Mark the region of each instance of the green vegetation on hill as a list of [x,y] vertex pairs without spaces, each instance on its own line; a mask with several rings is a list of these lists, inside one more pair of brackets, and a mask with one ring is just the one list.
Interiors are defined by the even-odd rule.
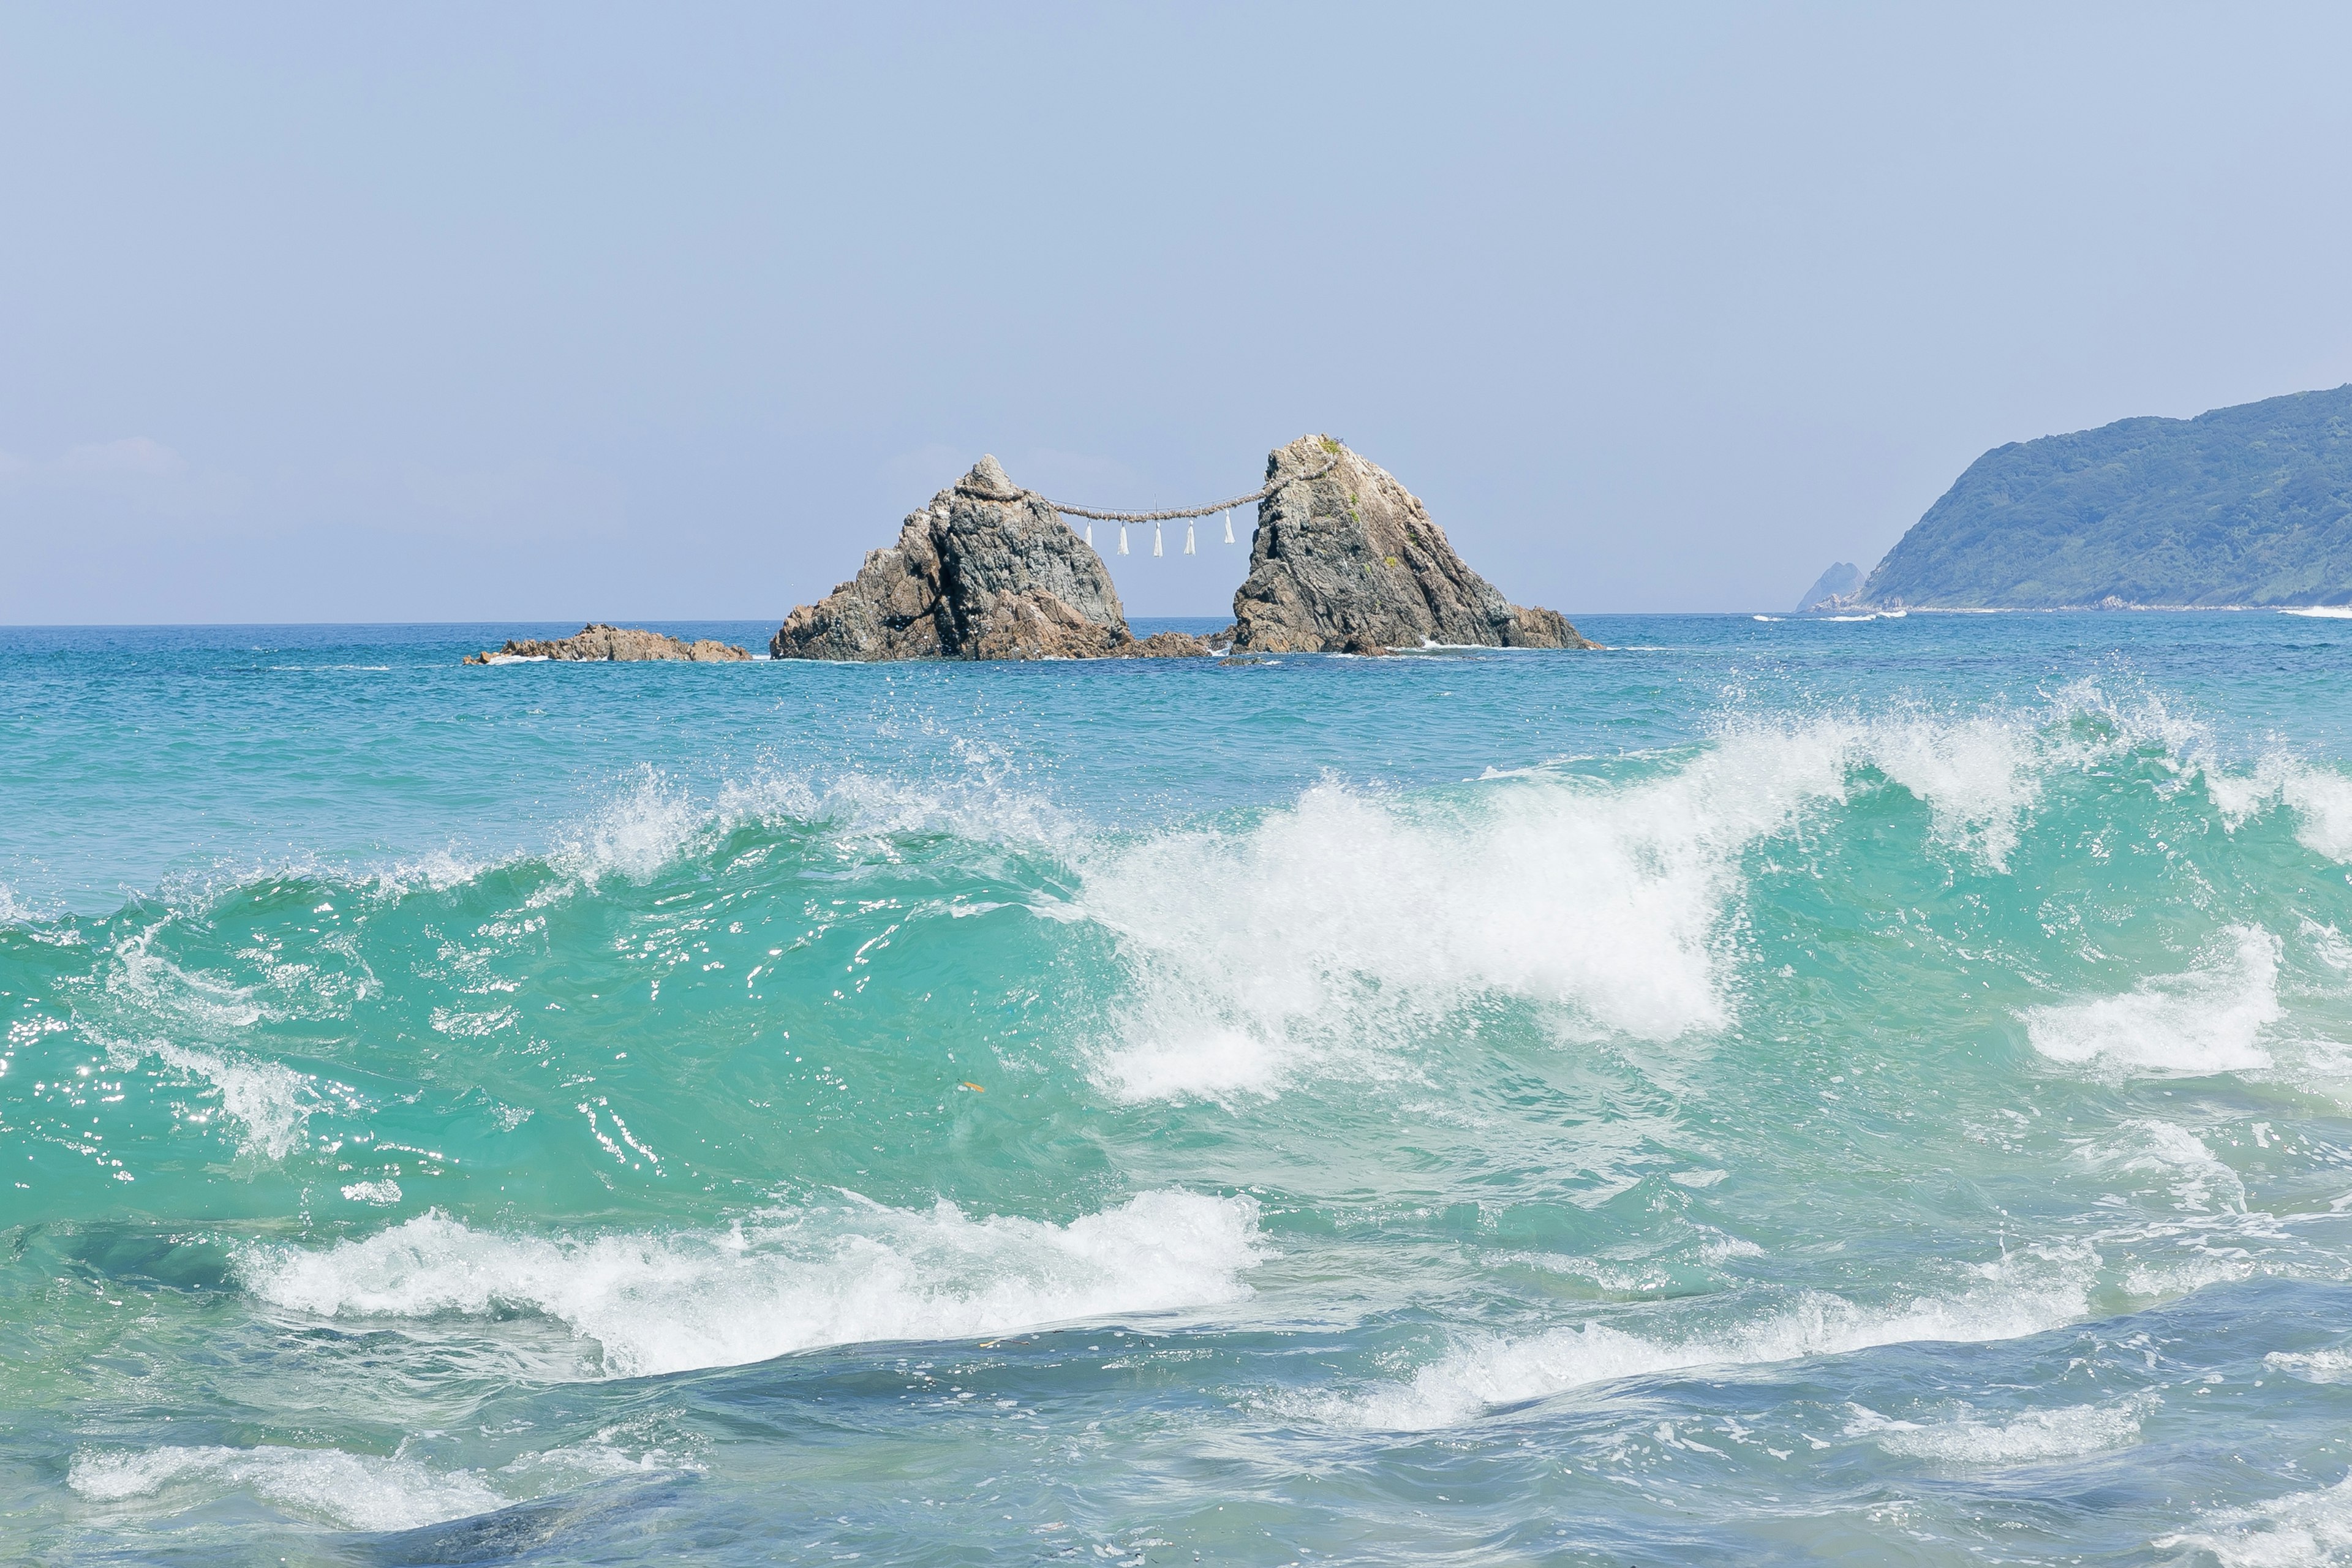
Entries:
[[2087,431],[2000,446],[1980,457],[1906,534],[1870,575],[1862,597],[1873,604],[1931,606],[2255,605],[2352,603],[2352,384],[2212,411],[2190,419],[2132,418]]

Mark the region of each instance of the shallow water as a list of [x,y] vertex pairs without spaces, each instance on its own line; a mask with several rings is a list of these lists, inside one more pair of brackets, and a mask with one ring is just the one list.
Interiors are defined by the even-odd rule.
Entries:
[[1893,618],[1590,617],[1612,652],[1040,666],[457,666],[490,627],[0,632],[0,1545],[45,1563],[812,1562],[2352,1563],[2352,621],[2273,615],[1913,616]]

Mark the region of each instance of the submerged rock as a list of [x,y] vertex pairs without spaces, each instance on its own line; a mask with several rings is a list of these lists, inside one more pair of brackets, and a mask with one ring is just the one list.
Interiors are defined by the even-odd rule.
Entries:
[[1102,558],[1045,501],[1014,487],[994,458],[985,456],[958,485],[940,491],[927,507],[908,516],[896,545],[869,552],[858,574],[819,603],[793,609],[770,644],[772,657],[864,661],[923,658],[996,659],[1207,656],[1207,646],[1178,633],[1135,640]]
[[1515,605],[1463,562],[1421,501],[1386,472],[1328,437],[1307,437],[1270,454],[1266,479],[1277,488],[1259,504],[1249,575],[1235,595],[1233,647],[1238,652],[1361,652],[1437,644],[1540,648],[1596,648],[1556,611]]
[[622,628],[593,622],[572,637],[561,639],[509,639],[501,648],[467,656],[465,664],[488,664],[508,658],[579,661],[660,661],[730,662],[749,659],[751,656],[746,649],[707,638],[690,643],[643,628]]

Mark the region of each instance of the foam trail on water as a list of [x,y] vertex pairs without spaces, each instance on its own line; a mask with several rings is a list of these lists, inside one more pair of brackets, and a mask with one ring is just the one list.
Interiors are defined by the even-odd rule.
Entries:
[[68,1483],[76,1493],[95,1502],[117,1503],[200,1488],[205,1501],[224,1489],[237,1489],[301,1515],[353,1530],[382,1531],[415,1528],[499,1509],[509,1501],[475,1471],[437,1474],[411,1458],[352,1454],[335,1449],[268,1446],[247,1448],[208,1446],[163,1447],[128,1453],[78,1453],[68,1469]]
[[2218,1207],[2224,1212],[2243,1213],[2247,1205],[2244,1181],[2196,1134],[2173,1123],[2153,1119],[2132,1119],[2118,1124],[2123,1140],[2111,1147],[2083,1149],[2081,1157],[2094,1168],[2137,1176],[2153,1176],[2169,1189],[2176,1207],[2183,1212],[2204,1213]]
[[1926,1423],[1894,1420],[1857,1405],[1845,1435],[1867,1437],[1887,1452],[1962,1468],[2000,1468],[2082,1456],[2137,1442],[2141,1429],[2141,1407],[2136,1403],[2109,1405],[2082,1405],[2029,1412],[2005,1420],[1986,1419],[1965,1406],[1951,1420]]
[[[236,1062],[210,1052],[162,1044],[152,1048],[166,1065],[211,1083],[219,1092],[222,1111],[246,1129],[239,1152],[273,1161],[283,1160],[299,1142],[308,1117],[318,1108],[308,1078],[279,1064]],[[110,1052],[110,1060],[121,1064],[126,1052]]]
[[2075,1321],[2088,1312],[2087,1293],[2080,1283],[2062,1282],[2039,1289],[1997,1286],[1950,1299],[1923,1298],[1888,1308],[1864,1309],[1827,1292],[1807,1292],[1794,1305],[1715,1331],[1681,1337],[1629,1331],[1597,1321],[1521,1338],[1486,1337],[1465,1342],[1403,1384],[1334,1402],[1321,1412],[1328,1418],[1369,1429],[1420,1430],[1461,1424],[1491,1408],[1520,1404],[1598,1383],[1693,1369],[1767,1364],[1920,1341],[1974,1342],[2023,1337]]
[[2150,1544],[2163,1551],[2202,1550],[2227,1568],[2325,1568],[2352,1563],[2352,1476],[2327,1488],[2290,1493],[2251,1508],[2222,1510],[2207,1514],[2189,1531],[2159,1537]]
[[2053,1060],[2072,1064],[2097,1064],[2114,1070],[2201,1074],[2264,1068],[2273,1061],[2259,1041],[2263,1029],[2284,1016],[2277,993],[2282,945],[2277,938],[2260,927],[2238,926],[2184,974],[2144,978],[2128,994],[2028,1009],[2021,1014],[2034,1049]]
[[2352,1383],[2352,1352],[2342,1348],[2330,1348],[2309,1352],[2271,1352],[2264,1357],[2265,1365],[2287,1375],[2313,1384],[2333,1384]]
[[483,1316],[522,1310],[558,1320],[602,1348],[604,1372],[619,1377],[745,1363],[818,1346],[871,1341],[955,1339],[1114,1313],[1165,1310],[1228,1302],[1250,1294],[1240,1276],[1260,1258],[1255,1201],[1162,1189],[1061,1226],[1013,1217],[971,1218],[945,1201],[926,1212],[867,1206],[775,1214],[721,1233],[611,1235],[578,1240],[484,1232],[435,1211],[370,1237],[313,1251],[292,1246],[250,1246],[237,1254],[237,1272],[247,1289],[277,1306],[328,1317]]

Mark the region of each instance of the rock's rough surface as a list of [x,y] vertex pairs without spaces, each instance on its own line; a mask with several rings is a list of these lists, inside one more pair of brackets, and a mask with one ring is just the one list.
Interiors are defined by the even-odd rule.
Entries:
[[1129,632],[1115,586],[1102,560],[1045,501],[1019,493],[993,457],[983,457],[959,485],[939,491],[928,507],[908,516],[896,545],[869,552],[857,575],[815,605],[794,608],[771,643],[773,657],[864,661],[918,658],[1013,659],[1120,657],[1202,657],[1210,650],[1194,639],[1168,633],[1139,642]]
[[1514,605],[1461,560],[1423,504],[1389,474],[1328,437],[1307,437],[1270,454],[1266,478],[1278,488],[1259,504],[1249,575],[1235,595],[1233,647],[1242,652],[1358,652],[1437,644],[1546,648],[1594,648],[1556,611]]
[[571,637],[560,639],[510,639],[499,649],[467,656],[466,664],[487,664],[508,658],[572,660],[730,662],[749,659],[751,656],[746,649],[707,638],[691,643],[652,631],[593,623]]

